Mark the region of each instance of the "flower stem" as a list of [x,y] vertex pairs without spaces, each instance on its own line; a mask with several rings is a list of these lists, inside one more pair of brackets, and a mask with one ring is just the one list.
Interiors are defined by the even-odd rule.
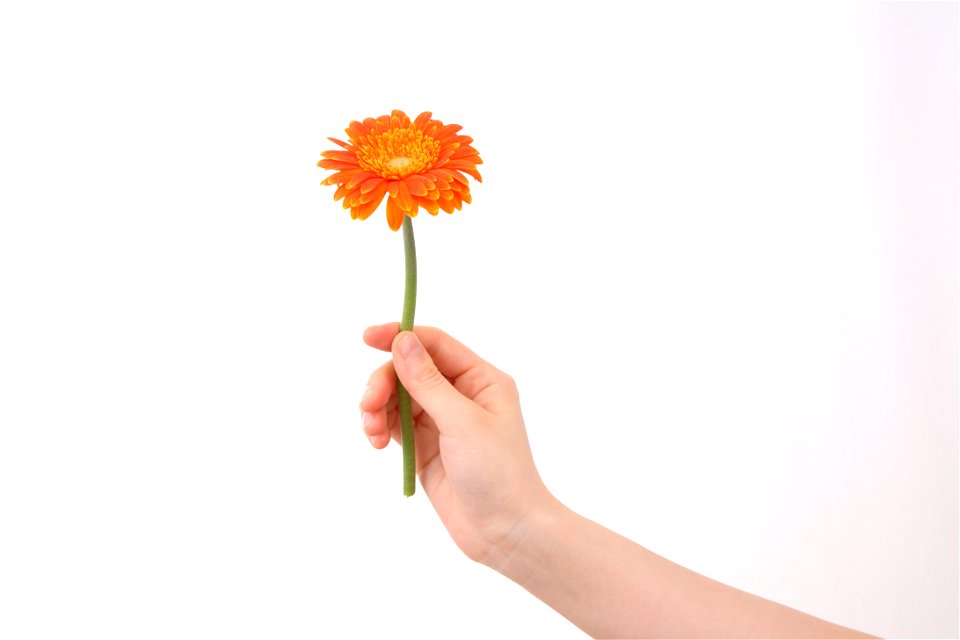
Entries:
[[[400,416],[403,465],[403,479],[404,495],[409,497],[415,494],[416,462],[413,422],[411,410],[411,400],[409,394],[398,378],[397,383],[398,404]],[[416,300],[417,278],[416,251],[411,217],[404,215],[403,230],[405,261],[405,283],[404,302],[400,330],[409,331],[413,329]]]

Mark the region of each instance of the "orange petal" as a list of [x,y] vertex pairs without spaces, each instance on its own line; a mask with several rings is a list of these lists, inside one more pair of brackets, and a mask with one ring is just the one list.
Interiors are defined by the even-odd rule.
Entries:
[[391,197],[392,198],[396,198],[398,194],[400,182],[396,180],[391,180],[388,184],[388,191]]
[[454,124],[450,124],[443,127],[436,132],[433,137],[439,139],[451,136],[462,129],[461,125]]
[[352,121],[346,130],[352,142],[356,138],[360,138],[369,135],[370,131],[368,126],[363,123],[356,121]]
[[452,198],[450,199],[441,199],[438,203],[441,209],[447,213],[452,213],[455,209],[454,203]]
[[388,226],[395,231],[399,229],[402,224],[405,213],[396,203],[394,198],[388,198],[386,211]]
[[336,139],[337,138],[328,137],[327,139],[336,144],[344,148],[349,150],[351,148],[349,144],[340,140]]
[[346,183],[351,178],[360,173],[364,173],[364,171],[357,168],[340,171],[329,176],[321,184],[335,184]]
[[410,192],[404,181],[398,181],[398,191],[395,199],[400,209],[408,213],[416,207]]
[[339,185],[334,195],[334,202],[344,197],[348,189],[343,185]]
[[450,180],[452,179],[442,177],[438,175],[432,172],[425,175],[433,179],[435,185],[438,190],[445,191],[450,189]]
[[358,188],[348,191],[344,199],[344,205],[348,207],[355,207],[361,204],[360,200],[361,194]]
[[428,191],[426,185],[418,179],[418,176],[412,175],[403,179],[403,182],[409,190],[410,194],[414,196],[424,196]]
[[445,176],[450,182],[452,186],[455,186],[454,181],[461,184],[466,185],[468,184],[466,177],[456,171],[445,168],[441,168],[437,169],[434,169],[433,172]]
[[362,220],[368,218],[379,206],[385,194],[385,188],[382,193],[380,193],[378,197],[368,202],[362,204],[356,208],[357,216]]
[[452,158],[457,149],[454,145],[443,149],[442,149],[436,160],[435,165],[442,165],[448,160]]
[[321,152],[322,157],[349,163],[357,165],[357,159],[355,153],[349,151],[337,150],[332,150],[328,151]]
[[463,158],[450,160],[450,161],[443,165],[443,168],[455,170],[475,169],[475,163],[472,158]]
[[383,178],[378,176],[375,176],[367,179],[362,183],[360,188],[361,192],[365,194],[372,191],[378,187],[382,183],[386,181]]
[[383,181],[369,192],[364,193],[361,188],[361,194],[359,202],[364,203],[374,200],[378,201],[382,200],[387,191],[387,185],[386,181]]
[[432,116],[432,112],[426,111],[418,115],[414,122],[417,129],[423,130],[430,121]]
[[352,189],[361,184],[366,180],[375,176],[372,172],[362,171],[352,175],[345,183],[348,188]]
[[479,182],[483,182],[480,173],[476,171],[474,163],[464,160],[453,160],[448,162],[444,166],[444,168],[461,171],[468,174]]
[[415,200],[418,205],[426,210],[434,216],[439,210],[439,205],[437,200],[430,200],[426,198],[416,198]]
[[478,161],[479,160],[479,156],[477,151],[473,147],[467,146],[463,146],[456,149],[452,155],[450,159],[458,159],[465,158],[473,156],[477,156]]
[[394,109],[391,114],[391,123],[397,123],[393,126],[400,128],[406,128],[410,126],[411,122],[409,118],[403,111]]
[[346,162],[338,160],[326,159],[318,161],[318,166],[325,169],[337,170],[344,169],[355,169],[359,167],[356,162]]

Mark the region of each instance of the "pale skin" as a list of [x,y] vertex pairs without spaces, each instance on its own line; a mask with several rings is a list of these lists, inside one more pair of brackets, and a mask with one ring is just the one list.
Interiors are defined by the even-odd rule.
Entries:
[[676,564],[568,509],[548,491],[534,465],[514,380],[438,329],[422,326],[400,334],[398,322],[368,328],[363,336],[367,345],[393,354],[391,359],[372,374],[360,404],[364,430],[373,447],[381,450],[400,438],[395,381],[398,374],[413,399],[418,475],[423,489],[455,543],[471,559],[488,566],[516,582],[594,638],[679,637],[848,638],[874,637],[837,625],[712,580]]

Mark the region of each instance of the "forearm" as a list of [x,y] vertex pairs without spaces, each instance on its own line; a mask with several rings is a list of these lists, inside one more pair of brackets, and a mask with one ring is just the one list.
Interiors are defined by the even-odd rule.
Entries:
[[719,583],[669,561],[556,503],[535,513],[514,536],[511,545],[489,559],[489,565],[526,589],[592,636],[607,638],[642,637],[833,637],[846,638],[867,636]]

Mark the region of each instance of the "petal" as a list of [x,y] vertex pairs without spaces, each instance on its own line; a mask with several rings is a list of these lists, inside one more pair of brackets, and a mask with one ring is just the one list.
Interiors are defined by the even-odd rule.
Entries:
[[325,179],[321,184],[336,184],[345,183],[352,177],[360,173],[365,173],[361,170],[356,168],[355,169],[345,170],[332,174]]
[[387,191],[387,185],[386,181],[383,181],[371,191],[364,193],[361,188],[361,194],[359,202],[364,203],[375,200],[379,202],[382,200]]
[[458,159],[465,158],[473,156],[477,156],[478,161],[479,160],[479,156],[477,151],[471,146],[467,145],[468,146],[462,146],[456,149],[452,155],[450,159]]
[[339,199],[343,198],[347,191],[347,188],[343,185],[339,185],[334,195],[334,201],[341,200]]
[[391,122],[395,128],[406,128],[410,126],[411,122],[409,118],[403,111],[394,109],[391,114]]
[[424,175],[433,180],[435,185],[438,190],[445,191],[451,189],[450,184],[451,178],[447,178],[440,175],[435,172],[431,172]]
[[349,150],[351,147],[348,143],[342,141],[335,138],[329,137],[327,139],[336,144],[344,148]]
[[348,191],[344,199],[344,207],[355,207],[361,204],[360,200],[361,194],[358,188]]
[[322,168],[334,170],[347,169],[355,169],[359,167],[356,162],[346,162],[338,160],[328,159],[322,159],[316,165]]
[[416,207],[410,192],[406,184],[402,181],[398,181],[398,191],[395,199],[400,209],[408,213]]
[[370,216],[379,206],[385,194],[385,189],[378,195],[380,196],[368,202],[362,204],[355,209],[360,220],[364,220]]
[[348,188],[352,189],[361,184],[366,180],[374,176],[373,172],[361,171],[360,172],[353,174],[345,183]]
[[418,179],[418,176],[412,175],[404,178],[403,182],[407,187],[411,195],[416,196],[424,196],[428,191],[426,185]]
[[447,177],[453,187],[454,186],[453,181],[464,185],[468,184],[467,178],[457,171],[452,170],[445,168],[440,168],[438,169],[434,169],[433,172]]
[[357,164],[357,159],[355,153],[351,151],[337,150],[329,150],[321,153],[321,157],[350,163]]
[[431,121],[432,113],[428,111],[425,111],[418,115],[414,122],[417,129],[422,130],[426,127],[427,124]]
[[379,176],[375,176],[367,179],[362,183],[360,188],[361,192],[365,194],[370,192],[377,188],[380,184],[385,182],[384,178]]
[[426,210],[432,215],[436,215],[439,211],[439,206],[437,200],[429,200],[422,198],[418,199],[418,204]]
[[482,178],[475,168],[475,164],[466,160],[453,160],[448,162],[444,166],[444,168],[458,170],[468,174],[479,182],[482,182]]
[[396,203],[394,198],[388,198],[386,211],[388,226],[395,231],[399,229],[402,224],[405,213]]
[[441,150],[440,154],[439,154],[435,163],[437,165],[442,165],[451,158],[457,150],[457,147],[453,146],[449,146]]
[[444,212],[449,213],[453,213],[455,209],[454,201],[451,197],[450,199],[441,199],[438,203],[440,207]]
[[454,124],[450,124],[443,127],[436,132],[433,137],[439,139],[451,136],[462,129],[461,125]]
[[357,138],[366,137],[370,132],[369,127],[363,123],[356,121],[352,121],[346,130],[345,130],[352,141]]

